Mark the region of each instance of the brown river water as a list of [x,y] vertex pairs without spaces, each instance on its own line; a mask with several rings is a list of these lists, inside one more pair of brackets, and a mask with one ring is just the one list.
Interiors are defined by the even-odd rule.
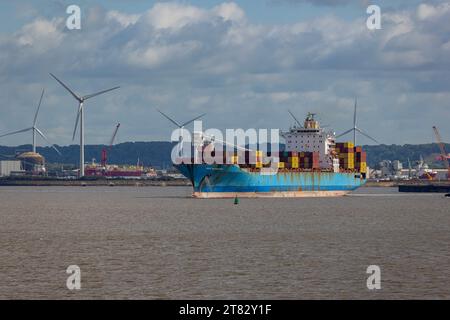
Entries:
[[[191,199],[189,187],[56,187],[52,188],[14,187],[0,187],[0,299],[301,299],[450,299],[450,200],[438,194],[401,194],[391,188],[362,188],[349,196],[336,198],[263,199],[241,199],[239,206],[232,199],[204,200]],[[68,265],[77,265],[81,270],[81,290],[70,291],[66,286]],[[381,270],[381,290],[369,290],[365,284],[369,275],[365,272],[369,265],[378,265]]]

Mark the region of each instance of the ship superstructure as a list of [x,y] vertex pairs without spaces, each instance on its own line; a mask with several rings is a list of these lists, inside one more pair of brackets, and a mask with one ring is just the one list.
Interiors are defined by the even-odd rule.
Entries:
[[[320,168],[328,169],[333,168],[333,155],[332,153],[335,147],[335,136],[333,132],[325,132],[323,128],[320,127],[319,121],[315,120],[315,114],[309,113],[306,118],[303,127],[298,123],[290,128],[290,130],[286,132],[282,132],[281,135],[285,140],[286,151],[319,153],[319,162]],[[339,163],[335,161],[334,164]]]

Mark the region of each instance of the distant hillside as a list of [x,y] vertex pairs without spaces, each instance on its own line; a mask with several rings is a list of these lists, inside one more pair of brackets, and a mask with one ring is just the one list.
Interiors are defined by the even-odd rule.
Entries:
[[[174,145],[169,142],[126,142],[114,146],[110,152],[108,148],[108,163],[119,164],[136,164],[138,160],[146,166],[152,166],[160,168],[171,166],[171,151]],[[73,164],[79,164],[79,145],[72,145],[70,146],[57,146],[63,156],[58,155],[55,150],[50,147],[38,147],[37,152],[43,155],[48,163]],[[85,161],[90,162],[94,157],[98,163],[101,161],[101,151],[107,146],[101,145],[86,145],[85,150]],[[31,151],[31,145],[23,145],[16,147],[8,147],[0,146],[0,159],[6,159],[4,155],[13,155],[17,152]]]
[[[139,158],[146,166],[153,166],[159,168],[171,166],[171,150],[175,144],[168,142],[128,142],[115,145],[109,153],[108,162],[116,164],[136,164]],[[398,145],[363,146],[368,154],[368,163],[370,167],[375,168],[381,160],[400,160],[407,168],[408,158],[412,161],[418,160],[422,154],[425,160],[434,167],[438,168],[443,166],[442,162],[434,160],[439,153],[439,148],[437,144],[431,144],[411,145],[407,144],[402,146]],[[51,147],[39,147],[38,151],[51,163],[78,164],[79,150],[79,146],[73,145],[59,148],[63,155],[61,158]],[[98,163],[101,158],[101,150],[106,146],[100,145],[88,145],[85,150],[86,154],[86,162],[91,161],[94,157]],[[16,147],[6,147],[0,146],[0,159],[7,159],[3,156],[8,155],[13,156],[16,152],[31,151],[31,145],[24,145]],[[450,144],[446,144],[447,151],[450,151]]]

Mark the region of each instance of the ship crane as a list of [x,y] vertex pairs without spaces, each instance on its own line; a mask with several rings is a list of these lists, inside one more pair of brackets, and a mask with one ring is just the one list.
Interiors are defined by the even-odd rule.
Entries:
[[109,144],[109,148],[105,147],[102,149],[101,162],[102,167],[106,167],[107,159],[108,148],[110,152],[111,151],[114,141],[117,135],[118,131],[120,127],[120,123],[118,123],[114,131],[111,139]]
[[433,126],[433,128],[440,150],[441,154],[440,159],[441,160],[444,162],[445,167],[447,170],[447,179],[450,180],[450,165],[449,163],[450,155],[446,152],[445,147],[440,134],[439,131],[436,126]]
[[299,128],[303,128],[303,125],[302,124],[290,110],[288,110],[289,113],[293,119],[294,119],[297,124]]

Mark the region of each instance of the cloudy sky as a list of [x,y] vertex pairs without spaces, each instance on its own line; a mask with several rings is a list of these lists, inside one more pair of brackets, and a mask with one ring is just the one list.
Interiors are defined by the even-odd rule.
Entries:
[[[118,142],[135,141],[169,140],[173,126],[154,110],[160,108],[181,122],[207,112],[204,125],[208,128],[285,128],[292,124],[287,109],[301,117],[309,111],[318,113],[322,122],[330,125],[339,133],[351,127],[354,97],[359,97],[359,125],[384,144],[427,143],[433,140],[432,125],[438,125],[447,141],[450,137],[450,1],[380,0],[370,1],[382,8],[382,29],[370,31],[366,26],[368,0],[246,0],[238,1],[194,0],[172,1],[126,0],[70,1],[61,0],[17,1],[0,0],[0,133],[30,127],[42,88],[47,89],[38,125],[58,145],[72,144],[72,134],[76,113],[76,101],[49,76],[49,71],[57,75],[82,95],[119,85],[121,90],[88,101],[86,105],[87,144],[107,143],[117,122],[122,124]],[[69,4],[78,4],[82,10],[82,30],[66,30],[66,9]],[[26,134],[0,139],[0,145],[30,144],[31,138]]]

